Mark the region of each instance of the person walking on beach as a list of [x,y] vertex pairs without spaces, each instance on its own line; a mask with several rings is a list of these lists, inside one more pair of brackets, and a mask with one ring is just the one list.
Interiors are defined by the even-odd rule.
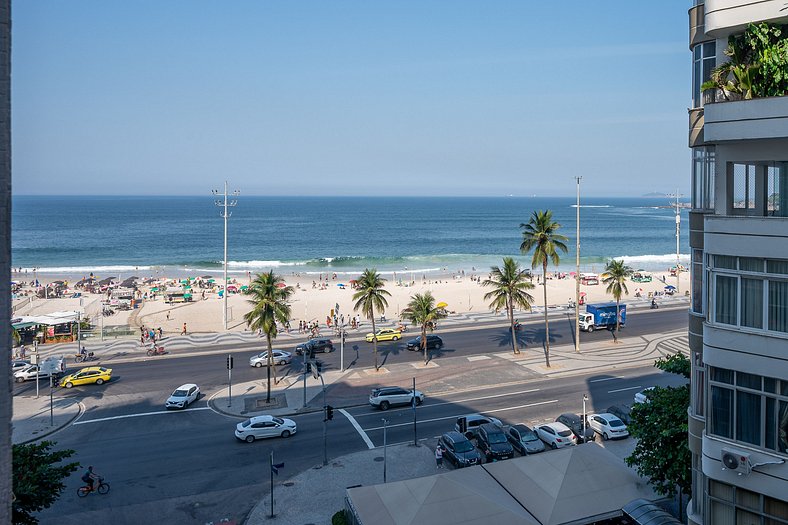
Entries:
[[180,335],[187,335],[187,324],[184,322],[183,324],[182,331]]
[[436,466],[439,470],[443,468],[443,454],[442,447],[439,443],[436,447],[435,452]]
[[169,321],[170,319],[170,312],[168,309],[166,316],[166,320]]

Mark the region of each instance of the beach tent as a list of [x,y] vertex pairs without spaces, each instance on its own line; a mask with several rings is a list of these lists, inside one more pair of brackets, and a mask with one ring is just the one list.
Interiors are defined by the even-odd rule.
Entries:
[[436,308],[447,308],[448,306],[449,305],[445,302],[439,302],[438,304],[437,302]]

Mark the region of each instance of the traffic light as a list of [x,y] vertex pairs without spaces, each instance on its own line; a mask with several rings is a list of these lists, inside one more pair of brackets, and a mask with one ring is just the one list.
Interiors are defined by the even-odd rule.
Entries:
[[227,356],[227,369],[229,370],[233,369],[233,357],[231,356]]
[[333,418],[333,412],[334,408],[330,405],[326,405],[325,408],[325,417],[326,421],[332,420]]

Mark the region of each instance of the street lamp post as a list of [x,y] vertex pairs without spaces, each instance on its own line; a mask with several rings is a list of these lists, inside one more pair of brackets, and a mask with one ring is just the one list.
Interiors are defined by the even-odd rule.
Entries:
[[583,396],[583,417],[582,421],[583,443],[586,443],[586,422],[587,418],[586,407],[586,402],[588,401],[588,397],[586,393]]
[[383,480],[385,484],[387,481],[387,427],[389,420],[383,417],[382,420],[384,425],[383,430],[383,445],[384,451]]
[[[215,204],[224,210],[219,214],[224,220],[224,253],[223,266],[224,272],[223,295],[223,322],[224,330],[228,329],[227,306],[227,267],[228,263],[227,256],[228,234],[228,220],[232,213],[228,211],[228,207],[233,207],[237,205],[237,200],[228,200],[228,186],[225,180],[223,194],[216,190],[212,190],[213,196],[223,196],[223,199],[215,199]],[[237,196],[241,193],[235,189],[229,196]]]
[[580,209],[580,181],[582,180],[582,176],[577,176],[576,179],[577,190],[576,211],[576,276],[575,274],[576,286],[575,315],[575,352],[580,353],[579,329],[580,287]]

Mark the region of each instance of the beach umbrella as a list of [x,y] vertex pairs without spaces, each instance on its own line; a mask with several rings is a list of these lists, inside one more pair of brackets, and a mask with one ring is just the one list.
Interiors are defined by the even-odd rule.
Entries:
[[103,285],[107,285],[112,283],[114,279],[117,279],[114,277],[108,277],[110,278],[106,278],[98,282],[100,283],[97,284]]
[[215,283],[215,279],[212,278],[207,280],[209,281],[207,282],[211,283]]
[[445,302],[439,302],[438,304],[437,302],[436,308],[444,308],[448,307],[448,304]]
[[285,283],[279,282],[281,283],[277,283],[276,287],[279,288],[285,288],[287,285]]
[[672,285],[668,285],[663,288],[666,290],[675,290],[676,288],[676,287]]
[[249,287],[246,285],[242,285],[241,287],[241,291],[245,291],[248,290]]
[[210,279],[213,277],[210,275],[204,275],[206,276],[201,276],[202,279]]
[[343,289],[346,285],[343,283],[337,283],[338,288],[339,287],[343,287]]

